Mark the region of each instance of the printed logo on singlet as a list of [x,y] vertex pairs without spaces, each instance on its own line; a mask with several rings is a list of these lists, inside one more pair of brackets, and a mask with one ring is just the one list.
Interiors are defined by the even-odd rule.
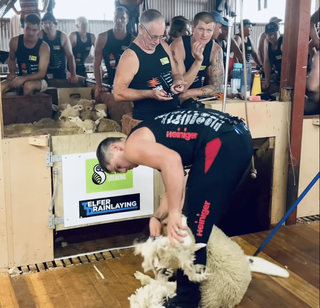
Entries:
[[128,46],[121,46],[121,50],[125,51],[126,50],[128,49]]
[[161,120],[161,124],[166,125],[166,124],[183,125],[188,125],[192,124],[197,125],[203,125],[211,128],[215,131],[218,131],[225,122],[227,118],[225,115],[212,112],[208,113],[199,111],[191,110],[185,110],[183,111],[179,110],[175,111],[155,117],[155,120]]
[[197,236],[203,237],[203,230],[205,225],[206,219],[210,212],[209,210],[210,208],[210,203],[207,201],[205,201],[203,208],[201,212],[201,214],[197,214],[198,218],[199,217],[198,221],[195,221],[196,224],[198,224],[197,231]]
[[21,65],[22,73],[23,75],[28,74],[27,67],[26,63],[22,63]]
[[114,55],[112,54],[110,54],[109,57],[109,63],[111,67],[115,67],[116,65],[116,60]]
[[157,79],[159,78],[153,78],[146,83],[148,83],[148,87],[157,88],[157,86],[161,84],[159,80]]
[[37,56],[35,56],[29,55],[29,60],[32,61],[37,61]]
[[163,57],[165,58],[161,58],[160,61],[162,65],[164,65],[169,64],[169,60],[168,57]]
[[207,69],[205,68],[207,67],[202,65],[199,70],[200,71]]
[[53,50],[60,50],[60,45],[54,45],[53,48]]
[[277,61],[278,60],[282,59],[282,55],[277,55],[279,56],[276,56]]
[[187,132],[187,128],[184,128],[184,129],[182,132],[180,128],[178,128],[177,131],[167,131],[166,133],[166,137],[169,138],[174,138],[183,139],[187,141],[191,140],[192,139],[196,139],[199,133]]

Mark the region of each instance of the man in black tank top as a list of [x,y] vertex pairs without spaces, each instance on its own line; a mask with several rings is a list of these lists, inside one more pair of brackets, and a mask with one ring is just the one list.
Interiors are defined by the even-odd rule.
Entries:
[[[256,24],[251,22],[248,18],[243,20],[244,32],[245,49],[246,57],[246,62],[249,63],[250,61],[251,56],[252,56],[256,64],[260,66],[261,68],[262,64],[262,63],[256,51],[254,46],[251,41],[250,36],[252,32],[252,26],[255,26]],[[241,27],[241,24],[239,24],[239,31],[234,37],[235,42],[237,43],[241,51],[242,51]],[[241,63],[243,63],[243,61],[242,57],[237,60]]]
[[92,46],[95,46],[95,34],[87,32],[88,26],[88,22],[86,18],[82,16],[76,19],[76,26],[78,29],[78,31],[71,32],[69,35],[70,43],[71,41],[72,51],[75,59],[76,65],[76,74],[82,76],[87,77],[85,65],[84,64],[87,58],[90,53]]
[[43,30],[40,31],[39,36],[41,38],[50,46],[50,62],[47,74],[48,79],[67,79],[66,64],[66,59],[70,70],[70,77],[68,74],[68,80],[74,84],[78,82],[78,78],[76,74],[76,69],[75,62],[69,38],[65,33],[57,29],[57,22],[55,18],[52,13],[47,13],[42,17],[42,22]]
[[[40,18],[36,15],[27,15],[24,27],[24,34],[13,38],[10,41],[10,48],[8,64],[9,70],[9,74],[6,80],[1,83],[2,93],[4,93],[12,89],[19,90],[23,86],[23,94],[28,95],[32,94],[36,91],[44,92],[47,88],[47,83],[45,79],[47,69],[49,64],[50,54],[49,46],[42,40],[37,37],[40,30]],[[16,77],[17,68],[16,61],[18,65],[18,77]]]
[[169,46],[163,40],[165,28],[165,22],[161,13],[156,10],[151,9],[143,12],[140,19],[139,33],[137,37],[120,59],[114,82],[114,96],[116,101],[134,101],[133,118],[139,120],[145,120],[162,113],[177,109],[179,106],[178,94],[184,91],[184,81],[175,64]]
[[[161,200],[161,204],[150,221],[150,236],[161,236],[162,221],[168,217],[168,238],[173,244],[173,238],[183,243],[183,238],[179,231],[184,228],[181,223],[181,211],[187,218],[187,223],[193,234],[197,243],[207,243],[209,239],[213,225],[220,226],[221,220],[228,210],[231,197],[250,163],[253,152],[252,138],[249,131],[243,122],[237,118],[216,110],[182,109],[161,115],[154,119],[144,121],[133,129],[127,139],[115,138],[108,138],[101,142],[97,150],[97,156],[100,166],[107,172],[112,173],[116,172],[123,173],[140,165],[146,166],[160,170],[166,191]],[[177,271],[177,295],[164,307],[177,308],[197,308],[200,301],[200,295],[199,284],[190,282],[181,269]],[[196,252],[195,264],[201,264],[206,265],[206,249],[202,248]],[[184,185],[184,169],[188,166],[190,170],[186,188],[185,202],[182,210],[182,201]]]
[[97,38],[95,49],[94,60],[94,72],[96,83],[95,97],[98,101],[100,98],[101,91],[109,90],[102,87],[102,78],[101,63],[103,59],[107,69],[108,77],[108,82],[111,87],[113,84],[115,74],[120,58],[123,53],[128,47],[134,39],[133,35],[127,32],[126,28],[129,18],[128,11],[123,7],[117,7],[114,13],[114,28],[107,31],[99,34]]
[[181,100],[191,97],[209,97],[221,91],[221,87],[223,80],[223,60],[222,49],[213,40],[214,29],[225,22],[220,14],[218,13],[220,19],[215,21],[214,16],[208,12],[201,12],[196,14],[192,23],[192,36],[188,37],[186,36],[176,39],[170,46],[179,70],[183,75],[186,82],[185,91],[180,97]]
[[[275,22],[269,22],[265,27],[265,31],[267,38],[264,44],[265,51],[264,52],[264,64],[265,80],[263,84],[263,88],[265,89],[269,88],[270,84],[271,72],[273,71],[276,76],[276,83],[280,86],[281,71],[282,59],[282,48],[283,38],[284,37],[280,36],[279,27]],[[273,89],[274,93],[278,89]]]

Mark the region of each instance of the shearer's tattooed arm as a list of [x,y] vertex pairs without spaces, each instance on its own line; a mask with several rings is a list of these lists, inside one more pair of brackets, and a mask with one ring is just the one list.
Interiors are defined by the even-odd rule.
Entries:
[[216,43],[214,43],[211,54],[211,64],[208,68],[207,79],[208,85],[197,89],[192,89],[188,90],[184,93],[183,98],[192,97],[208,97],[213,96],[217,93],[222,93],[222,87],[224,80],[223,52],[221,47]]

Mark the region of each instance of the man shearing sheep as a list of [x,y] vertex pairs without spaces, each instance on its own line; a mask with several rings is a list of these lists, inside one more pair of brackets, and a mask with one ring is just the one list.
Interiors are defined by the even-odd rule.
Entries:
[[[124,173],[138,166],[143,165],[160,170],[165,188],[165,192],[160,206],[150,220],[150,236],[159,236],[161,232],[163,219],[168,218],[168,238],[173,245],[174,238],[183,243],[183,234],[179,231],[186,228],[182,225],[181,212],[186,215],[188,224],[195,237],[196,243],[207,243],[213,226],[219,224],[222,217],[227,211],[230,198],[249,164],[253,151],[252,139],[249,131],[241,119],[216,110],[180,109],[160,115],[151,120],[146,119],[132,130],[127,139],[121,138],[107,138],[100,143],[97,150],[97,156],[101,167],[108,173]],[[200,293],[199,284],[190,282],[185,274],[180,269],[177,273],[177,296],[166,303],[166,307],[173,308],[198,308],[200,300]],[[206,249],[204,248],[196,252],[195,264],[201,264],[206,265]],[[190,170],[186,188],[185,203],[182,210],[182,203],[184,184],[184,169],[188,166]]]

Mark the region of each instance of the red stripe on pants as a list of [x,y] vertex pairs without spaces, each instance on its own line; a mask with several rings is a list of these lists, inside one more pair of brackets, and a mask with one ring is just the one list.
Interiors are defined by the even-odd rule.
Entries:
[[220,138],[217,138],[211,141],[206,144],[205,153],[205,173],[207,173],[215,159],[220,149],[222,143],[221,142]]

